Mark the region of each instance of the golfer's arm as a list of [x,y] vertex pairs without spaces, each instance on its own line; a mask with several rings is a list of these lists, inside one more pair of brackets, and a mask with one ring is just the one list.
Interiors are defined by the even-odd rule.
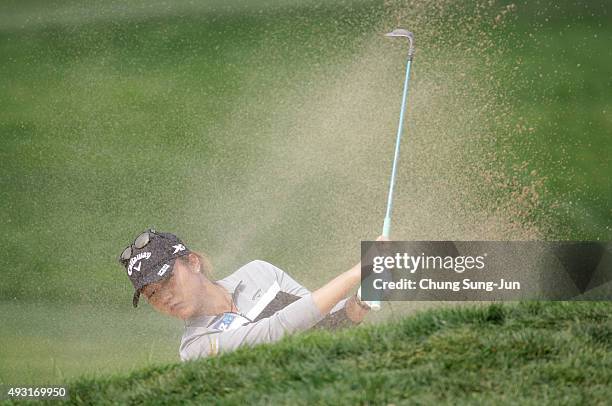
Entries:
[[183,337],[180,352],[182,361],[199,357],[213,355],[245,345],[250,345],[273,342],[278,340],[287,334],[308,329],[317,323],[360,282],[360,266],[359,264],[335,278],[313,293],[299,299],[287,306],[270,317],[235,329],[211,334],[204,334],[200,331],[195,331],[191,334]]
[[336,304],[350,293],[360,281],[360,262],[357,265],[333,279],[322,287],[312,293],[312,298],[314,302],[321,314],[328,314]]
[[[342,300],[347,296],[345,295],[338,295],[339,298],[333,298],[332,302],[335,302],[329,311],[320,313],[327,316],[316,327],[333,328],[341,324],[346,324],[346,322],[359,323],[368,312],[357,304],[354,296],[343,302]],[[273,272],[276,279],[279,283],[282,291],[301,297],[311,293],[290,276],[280,269],[271,264],[264,261],[253,261],[259,266],[266,270]],[[358,269],[358,283],[360,276],[360,263],[353,267]],[[337,281],[336,278],[332,282],[343,284],[342,281]],[[355,272],[353,269],[347,272]],[[336,313],[329,313],[334,310]],[[322,308],[318,306],[319,310]]]

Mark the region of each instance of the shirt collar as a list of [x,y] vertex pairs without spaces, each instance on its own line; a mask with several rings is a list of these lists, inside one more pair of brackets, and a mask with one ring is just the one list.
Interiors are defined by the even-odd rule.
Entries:
[[[237,301],[237,296],[243,288],[242,284],[244,282],[240,279],[236,284],[226,278],[214,282],[226,289],[232,296],[232,299],[235,305]],[[208,327],[208,326],[219,314],[215,315],[202,315],[193,317],[189,319],[185,320],[185,327],[192,327],[194,326],[199,327],[204,326]]]

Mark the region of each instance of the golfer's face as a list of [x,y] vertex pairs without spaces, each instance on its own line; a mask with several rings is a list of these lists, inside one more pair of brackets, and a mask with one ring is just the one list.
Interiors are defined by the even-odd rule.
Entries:
[[201,298],[197,291],[197,274],[180,261],[176,261],[173,270],[172,275],[164,281],[150,284],[145,287],[142,292],[152,306],[157,310],[161,312],[184,320],[190,318],[198,309],[199,298]]

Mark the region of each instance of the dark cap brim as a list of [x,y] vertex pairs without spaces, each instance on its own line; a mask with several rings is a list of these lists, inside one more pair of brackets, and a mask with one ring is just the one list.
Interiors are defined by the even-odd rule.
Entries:
[[133,307],[136,308],[137,308],[139,300],[140,295],[140,291],[136,291],[134,294],[133,299]]

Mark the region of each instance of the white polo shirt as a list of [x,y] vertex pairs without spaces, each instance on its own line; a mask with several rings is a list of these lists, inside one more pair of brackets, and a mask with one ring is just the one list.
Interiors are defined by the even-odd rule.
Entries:
[[[321,314],[314,302],[309,291],[280,269],[264,261],[256,260],[245,265],[229,276],[216,282],[233,295],[234,303],[239,310],[239,314],[230,313],[214,316],[202,316],[186,320],[184,333],[182,337],[179,352],[182,361],[203,357],[233,350],[241,346],[275,342],[287,334],[306,330],[314,326],[326,316]],[[286,306],[269,317],[254,321],[280,291],[300,298]],[[332,309],[331,314],[344,307],[347,300],[343,300]]]

